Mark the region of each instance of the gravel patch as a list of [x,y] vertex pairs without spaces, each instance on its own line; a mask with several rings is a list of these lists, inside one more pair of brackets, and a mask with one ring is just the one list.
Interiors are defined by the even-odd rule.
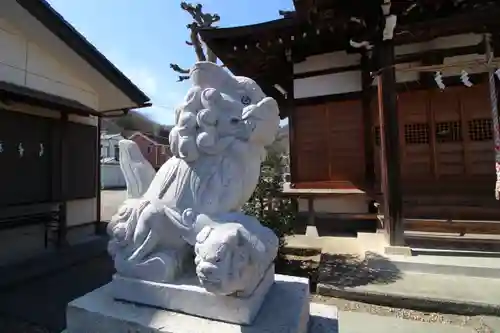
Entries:
[[407,309],[387,307],[364,303],[317,295],[311,295],[311,302],[332,305],[336,306],[340,311],[361,312],[382,316],[387,316],[422,322],[433,323],[439,323],[447,325],[453,325],[473,328],[478,333],[495,333],[494,329],[488,326],[485,322],[485,316],[466,316],[438,313],[433,313],[417,311]]

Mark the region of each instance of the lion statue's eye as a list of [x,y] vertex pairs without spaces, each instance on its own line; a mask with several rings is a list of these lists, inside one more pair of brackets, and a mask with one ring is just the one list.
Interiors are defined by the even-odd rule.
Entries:
[[243,105],[247,105],[246,106],[251,104],[251,100],[249,96],[245,95],[241,97],[241,102]]
[[234,125],[238,124],[240,121],[240,119],[238,118],[231,118],[230,121],[231,124]]

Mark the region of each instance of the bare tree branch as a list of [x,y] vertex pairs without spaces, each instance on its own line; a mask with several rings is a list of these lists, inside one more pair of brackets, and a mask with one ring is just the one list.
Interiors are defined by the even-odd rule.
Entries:
[[[203,6],[199,4],[194,5],[183,1],[181,4],[181,9],[189,13],[193,20],[194,21],[186,26],[190,31],[190,40],[185,42],[187,45],[192,46],[195,51],[198,61],[208,61],[216,63],[217,61],[217,57],[213,51],[203,42],[199,34],[200,29],[208,28],[212,28],[215,23],[220,21],[220,16],[217,14],[203,13]],[[181,74],[189,74],[189,70],[184,69],[175,64],[170,64],[170,67],[175,71]],[[179,82],[189,79],[189,75],[183,75],[179,77],[178,83]]]
[[188,75],[184,75],[186,76],[178,76],[178,78],[177,82],[181,82],[185,80],[189,80],[190,78],[190,76]]
[[220,15],[216,14],[203,13],[203,8],[201,4],[193,5],[185,2],[181,2],[181,8],[189,13],[200,28],[204,28],[213,27],[213,24],[220,20]]
[[293,11],[283,10],[279,10],[279,15],[284,17],[285,18],[293,17],[295,14],[295,12]]
[[217,63],[217,57],[215,53],[205,44],[207,53],[207,60],[210,62]]
[[190,36],[191,42],[195,51],[198,61],[206,61],[206,57],[204,52],[203,49],[201,41],[198,35],[198,30],[199,30],[198,26],[196,22],[194,22],[186,26],[190,29]]
[[189,74],[190,70],[181,68],[181,67],[176,64],[171,63],[170,66],[171,69],[178,73],[183,74]]

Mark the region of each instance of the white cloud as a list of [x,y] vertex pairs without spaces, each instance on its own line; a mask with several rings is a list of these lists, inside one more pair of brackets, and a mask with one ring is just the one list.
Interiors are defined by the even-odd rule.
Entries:
[[138,86],[142,90],[148,95],[154,96],[158,90],[158,82],[154,74],[148,70],[144,68],[138,67],[134,67],[130,68],[124,68],[124,72],[130,80]]

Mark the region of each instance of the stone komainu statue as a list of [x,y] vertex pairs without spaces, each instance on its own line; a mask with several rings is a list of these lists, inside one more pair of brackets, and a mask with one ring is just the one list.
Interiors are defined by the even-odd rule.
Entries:
[[265,96],[259,86],[251,79],[235,76],[212,62],[198,62],[190,72],[192,85],[181,107],[176,110],[175,125],[170,134],[170,144],[173,156],[155,173],[132,141],[125,140],[120,143],[120,163],[127,182],[128,197],[107,227],[111,238],[108,250],[114,260],[116,271],[123,276],[158,282],[171,282],[188,269],[193,260],[199,281],[208,291],[225,295],[243,295],[251,293],[277,255],[279,240],[271,230],[261,225],[257,219],[243,214],[240,209],[254,191],[259,179],[260,165],[266,154],[265,147],[274,142],[279,126],[279,110],[275,100]]

